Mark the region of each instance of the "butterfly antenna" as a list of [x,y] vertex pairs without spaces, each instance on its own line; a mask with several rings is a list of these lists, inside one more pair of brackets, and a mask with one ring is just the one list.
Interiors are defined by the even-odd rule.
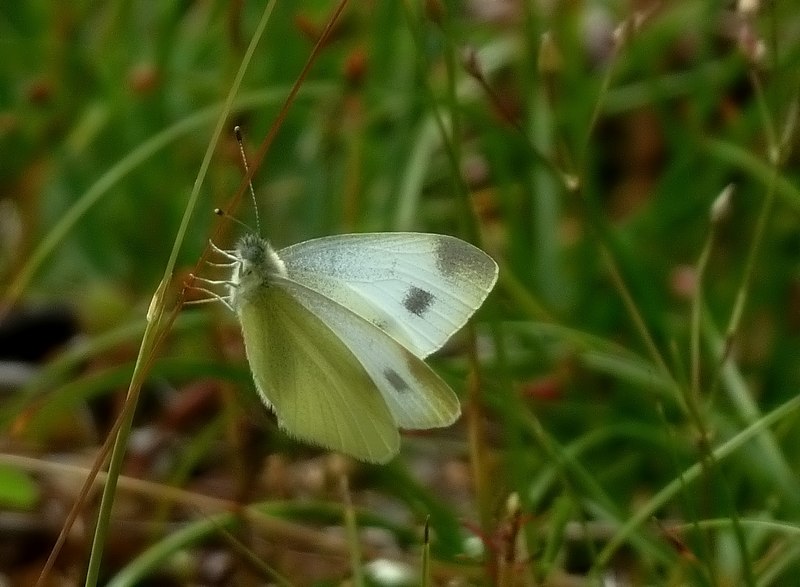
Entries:
[[[234,128],[234,133],[238,144],[246,175],[250,175],[250,170],[245,152],[241,130],[241,126],[237,125]],[[255,214],[257,233],[259,236],[261,233],[260,220],[256,198],[251,178],[249,181],[249,189]]]
[[[259,234],[261,232],[255,232],[250,225],[229,214],[225,211],[220,208],[214,208],[214,214],[220,217],[223,217],[241,226],[246,229],[248,233]],[[220,252],[220,250],[212,241],[211,246],[216,252]],[[223,254],[227,253],[223,249]],[[226,256],[230,256],[229,252]]]

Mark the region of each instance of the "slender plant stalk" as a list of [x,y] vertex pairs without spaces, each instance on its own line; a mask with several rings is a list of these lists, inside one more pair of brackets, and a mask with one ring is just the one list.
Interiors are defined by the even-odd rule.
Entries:
[[756,72],[751,70],[750,77],[768,144],[768,155],[771,168],[771,172],[766,193],[757,220],[750,247],[748,251],[743,275],[731,313],[726,332],[726,342],[723,360],[727,357],[735,336],[739,329],[742,317],[752,285],[758,258],[764,238],[767,224],[774,206],[781,161],[780,143],[774,128],[774,124],[766,100],[763,88]]
[[663,375],[674,382],[674,379],[643,318],[625,282],[616,260],[613,255],[607,228],[603,217],[586,189],[584,176],[586,172],[590,141],[594,133],[611,86],[616,63],[634,28],[634,19],[640,17],[632,16],[618,27],[612,53],[609,59],[585,134],[580,146],[577,157],[579,174],[575,176],[574,191],[583,196],[589,221],[599,241],[601,257],[621,298],[632,321],[650,354],[651,358]]
[[342,476],[341,481],[341,493],[344,504],[343,510],[344,522],[347,537],[347,541],[350,551],[350,558],[352,578],[352,584],[356,587],[364,587],[364,580],[362,564],[362,556],[359,537],[358,526],[354,509],[348,481],[346,476]]
[[772,211],[775,198],[777,180],[779,175],[779,168],[775,164],[761,210],[757,219],[752,241],[747,255],[744,271],[727,327],[725,350],[722,357],[723,361],[727,358],[736,335],[739,329],[742,317],[748,298],[751,289],[759,252],[763,241],[767,223]]
[[[693,294],[690,327],[691,376],[689,388],[685,394],[688,414],[696,429],[699,440],[698,445],[709,482],[716,476],[724,496],[723,500],[725,509],[729,512],[731,519],[744,570],[745,584],[752,587],[756,584],[745,534],[738,522],[739,518],[733,502],[730,488],[714,457],[709,440],[711,436],[703,417],[701,408],[702,402],[700,386],[701,352],[700,332],[703,303],[703,286],[705,272],[716,235],[716,230],[724,215],[722,208],[728,208],[733,186],[728,186],[717,198],[712,206],[710,230],[697,264],[695,293]],[[708,559],[709,572],[714,573],[714,567]]]
[[422,587],[429,587],[431,584],[431,563],[430,540],[430,517],[428,516],[425,521],[423,543],[421,555],[421,579],[420,583]]
[[126,400],[131,406],[122,419],[111,454],[107,480],[104,488],[96,525],[85,582],[86,587],[93,587],[97,584],[104,547],[106,541],[117,481],[123,464],[125,452],[140,391],[147,374],[146,367],[150,362],[159,341],[165,333],[160,330],[165,301],[164,291],[171,280],[177,258],[199,197],[201,185],[207,173],[215,147],[223,130],[234,100],[256,47],[266,27],[275,4],[272,0],[265,8],[230,90],[192,189],[162,280],[152,302],[145,331]]

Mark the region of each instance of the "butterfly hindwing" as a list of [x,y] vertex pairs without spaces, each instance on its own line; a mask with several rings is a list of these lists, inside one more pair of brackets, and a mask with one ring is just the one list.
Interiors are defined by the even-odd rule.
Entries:
[[358,359],[385,401],[396,425],[402,428],[423,429],[446,426],[453,423],[460,413],[460,405],[458,399],[448,385],[423,361],[387,334],[347,308],[307,287],[287,279],[275,284],[283,288],[303,306],[322,319]]
[[256,386],[265,403],[275,412],[280,426],[291,435],[308,442],[343,452],[370,462],[386,462],[399,451],[399,435],[392,415],[366,370],[340,338],[317,316],[306,308],[289,292],[274,283],[259,287],[237,302],[236,308],[240,319],[247,353]]
[[333,236],[314,239],[293,245],[281,250],[278,254],[285,264],[289,278],[335,301],[384,331],[418,357],[425,357],[442,346],[469,318],[485,299],[497,279],[497,265],[487,254],[472,245],[451,236],[419,233],[365,233]]

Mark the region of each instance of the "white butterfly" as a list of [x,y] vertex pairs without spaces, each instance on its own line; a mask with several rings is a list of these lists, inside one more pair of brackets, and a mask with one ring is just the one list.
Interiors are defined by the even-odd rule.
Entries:
[[299,439],[376,463],[386,462],[399,452],[399,428],[423,429],[448,426],[461,414],[458,398],[446,383],[422,360],[440,347],[463,326],[488,295],[497,280],[498,268],[493,259],[476,247],[452,236],[418,233],[369,233],[340,235],[309,240],[276,252],[266,240],[253,234],[242,237],[234,251],[218,251],[230,258],[233,269],[227,301],[240,319],[246,350],[256,387],[264,403],[273,410],[282,429]]

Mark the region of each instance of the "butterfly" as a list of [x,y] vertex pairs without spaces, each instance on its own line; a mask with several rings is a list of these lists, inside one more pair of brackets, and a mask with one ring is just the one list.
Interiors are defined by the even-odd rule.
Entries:
[[423,361],[460,329],[481,305],[497,281],[499,267],[491,257],[478,248],[453,236],[407,232],[383,232],[339,235],[308,240],[276,251],[266,239],[251,233],[241,237],[233,251],[216,250],[227,257],[232,270],[226,302],[240,320],[246,352],[256,388],[263,403],[275,414],[280,428],[295,438],[372,463],[386,463],[400,451],[399,429],[427,429],[451,425],[460,415],[460,402],[450,387]]

